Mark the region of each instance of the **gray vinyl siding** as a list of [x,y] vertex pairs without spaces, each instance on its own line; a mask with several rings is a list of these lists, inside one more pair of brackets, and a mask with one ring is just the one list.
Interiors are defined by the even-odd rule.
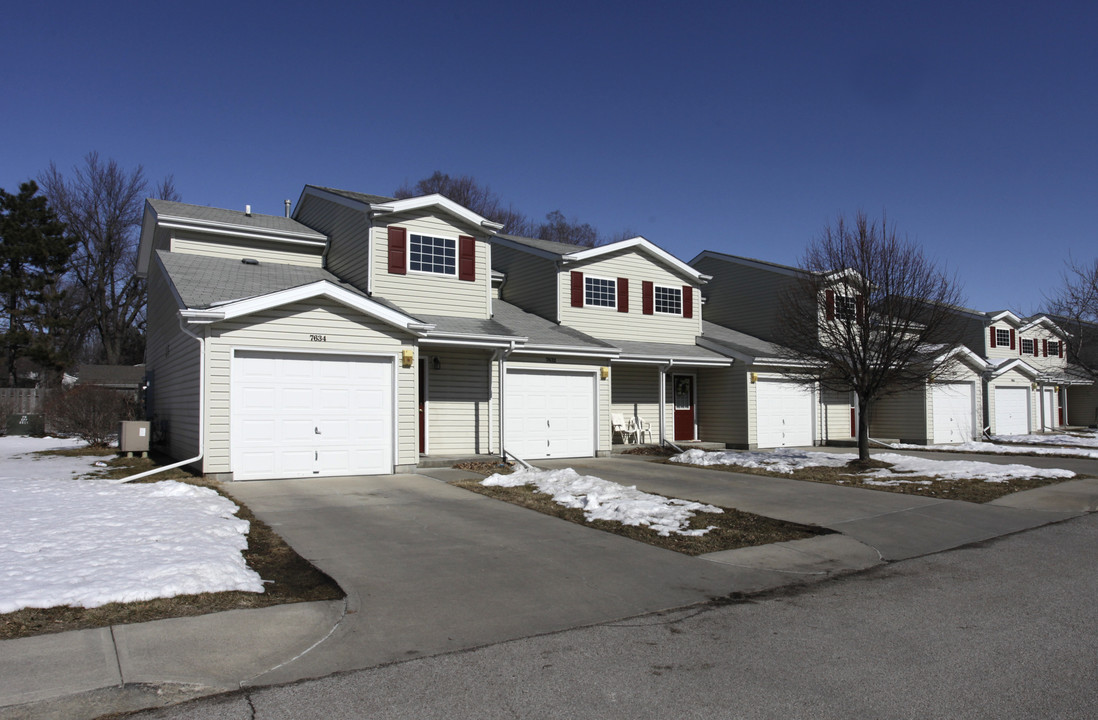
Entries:
[[501,290],[502,299],[553,322],[557,322],[557,269],[554,261],[497,244],[492,246],[492,260],[493,268],[506,274],[506,279]]
[[[397,365],[396,412],[395,432],[398,439],[394,462],[398,465],[413,465],[418,462],[417,441],[418,424],[417,391],[418,379],[416,365],[404,369],[396,358],[401,350],[413,347],[399,331],[337,303],[323,299],[306,301],[259,312],[249,316],[223,321],[211,327],[211,338],[207,342],[207,453],[204,469],[206,473],[231,473],[230,433],[231,429],[231,369],[234,348],[265,349],[288,351],[384,355],[393,357]],[[324,329],[325,342],[314,342],[309,339],[320,328]]]
[[[484,235],[471,227],[455,224],[442,217],[422,212],[388,215],[382,218],[385,224],[375,225],[372,231],[373,241],[373,292],[414,315],[418,313],[486,319],[490,317],[490,251]],[[456,239],[463,235],[475,237],[475,281],[461,281],[458,277],[408,271],[405,275],[388,273],[388,225],[398,225],[407,229],[409,245],[411,233]]]
[[[596,453],[600,455],[608,455],[612,448],[610,415],[611,411],[611,379],[603,380],[598,375],[599,369],[606,363],[596,360],[587,361],[578,359],[559,358],[557,363],[550,364],[533,360],[526,360],[519,357],[512,357],[506,361],[506,367],[513,369],[531,369],[548,371],[566,371],[590,373],[595,375],[598,396],[596,401],[597,411],[595,422],[597,430],[597,440]],[[653,428],[655,433],[655,422]]]
[[256,240],[178,231],[173,231],[170,250],[177,253],[236,259],[250,258],[263,262],[318,267],[322,267],[322,246],[302,245]]
[[932,440],[932,430],[933,414],[931,394],[926,386],[878,399],[873,405],[870,412],[870,436],[877,439],[899,440],[908,443],[924,444]]
[[1086,386],[1069,386],[1066,391],[1067,397],[1067,421],[1069,425],[1092,426],[1098,425],[1098,385],[1088,385]]
[[[601,339],[645,340],[694,346],[697,335],[701,335],[701,291],[696,282],[671,271],[664,265],[645,254],[631,248],[575,265],[569,265],[562,269],[559,296],[562,324]],[[625,313],[610,308],[571,306],[571,271],[579,271],[585,275],[610,279],[625,278],[629,280],[629,311]],[[688,285],[693,287],[693,318],[656,313],[649,315],[643,314],[642,281],[650,281],[657,285],[678,288]]]
[[345,281],[363,291],[368,291],[370,222],[365,212],[312,195],[306,195],[294,216],[298,221],[328,236],[329,241],[325,259],[325,267]]
[[148,402],[150,417],[154,424],[154,439],[163,436],[163,449],[170,457],[179,460],[194,457],[199,451],[199,363],[200,351],[198,341],[182,332],[178,319],[178,308],[163,272],[155,262],[149,272],[146,357],[146,372],[149,379]]
[[[484,454],[494,452],[498,421],[498,407],[494,382],[495,376],[490,352],[424,348],[423,356],[428,359],[426,364],[427,382],[427,453],[431,455],[466,454]],[[431,359],[439,357],[439,370],[433,369]]]
[[748,447],[747,381],[746,366],[740,362],[728,368],[702,369],[698,371],[698,405],[697,410],[700,440],[710,442],[720,442],[732,447]]
[[706,257],[693,264],[696,269],[712,278],[704,288],[706,300],[703,310],[705,319],[749,334],[768,341],[776,341],[780,334],[779,329],[781,298],[788,288],[795,284],[796,279],[780,273],[722,260],[712,257]]

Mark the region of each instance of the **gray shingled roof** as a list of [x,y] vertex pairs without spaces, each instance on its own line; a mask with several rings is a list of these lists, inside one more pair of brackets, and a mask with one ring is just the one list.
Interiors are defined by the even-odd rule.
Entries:
[[95,385],[116,387],[121,386],[139,386],[144,380],[146,370],[144,365],[131,366],[125,365],[102,365],[80,364],[77,371],[77,383],[83,385]]
[[160,217],[168,216],[220,223],[232,224],[260,229],[314,236],[318,239],[326,239],[324,235],[295,220],[281,216],[258,214],[247,215],[243,212],[211,207],[193,205],[166,200],[148,199],[148,203]]
[[333,274],[324,269],[266,262],[255,265],[246,264],[237,259],[202,256],[157,250],[156,254],[163,264],[172,283],[188,308],[203,309],[217,304],[264,295],[324,280],[331,282],[349,291],[365,297],[366,295],[352,286],[342,282]]
[[614,350],[617,345],[598,340],[574,329],[560,326],[555,323],[523,310],[505,301],[493,300],[493,318],[489,320],[431,315],[420,315],[419,320],[436,325],[436,331],[469,334],[496,335],[506,337],[526,337],[533,345],[556,345],[569,347]]
[[589,249],[588,246],[577,245],[533,238],[527,238],[519,236],[501,234],[496,236],[516,243],[547,252],[553,253],[562,256]]
[[781,346],[711,322],[702,320],[702,337],[731,350],[756,358],[775,358],[782,357]]
[[692,360],[730,360],[726,356],[706,348],[670,343],[644,342],[636,341],[615,340],[614,342],[622,351],[622,355],[661,358],[672,358],[685,361]]
[[310,187],[341,196],[348,199],[369,204],[381,204],[395,201],[397,198],[362,193],[316,185],[307,184],[306,187]]

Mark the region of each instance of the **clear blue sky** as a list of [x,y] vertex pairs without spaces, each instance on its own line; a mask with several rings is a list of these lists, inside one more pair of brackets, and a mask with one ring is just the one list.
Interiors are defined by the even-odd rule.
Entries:
[[1098,3],[974,2],[810,2],[280,3],[19,3],[6,8],[0,30],[3,110],[0,114],[0,187],[12,189],[53,162],[67,171],[92,149],[129,167],[142,164],[152,180],[172,173],[185,202],[281,214],[285,197],[296,200],[305,182],[383,194],[435,171],[473,175],[532,217],[557,209],[610,233],[630,228],[687,261],[704,248],[795,264],[809,241],[838,213],[886,211],[897,227],[957,274],[972,307],[1033,312],[1056,285],[1068,253],[1089,261],[1098,249]]

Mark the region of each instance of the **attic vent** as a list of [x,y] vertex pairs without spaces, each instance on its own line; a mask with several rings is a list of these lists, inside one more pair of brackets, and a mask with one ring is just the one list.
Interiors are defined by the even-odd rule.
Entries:
[[255,259],[251,258],[244,258],[240,261],[244,264],[249,265],[258,265],[259,261]]

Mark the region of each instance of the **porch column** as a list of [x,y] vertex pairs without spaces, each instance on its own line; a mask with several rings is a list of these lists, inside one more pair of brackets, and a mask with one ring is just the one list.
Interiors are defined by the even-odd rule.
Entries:
[[666,391],[666,369],[661,366],[658,367],[659,399],[659,434],[660,440],[659,444],[662,445],[665,439],[665,413]]

